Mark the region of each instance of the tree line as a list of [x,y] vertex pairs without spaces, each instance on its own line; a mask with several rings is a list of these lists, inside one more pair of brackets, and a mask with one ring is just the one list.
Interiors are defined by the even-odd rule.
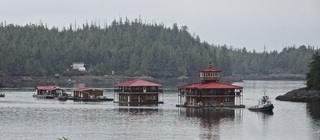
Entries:
[[320,90],[320,55],[318,50],[315,54],[313,54],[311,61],[309,64],[310,69],[308,73],[307,74],[307,78],[306,76],[307,82],[306,81],[307,89],[311,89]]
[[174,77],[183,75],[188,76],[194,76],[198,75],[198,70],[206,68],[209,62],[213,63],[214,67],[223,71],[223,75],[242,74],[270,74],[274,73],[293,74],[306,74],[309,70],[308,64],[316,49],[312,46],[288,46],[283,48],[281,52],[274,51],[258,53],[254,51],[249,51],[245,48],[239,49],[235,49],[230,46],[224,45],[216,45],[201,41],[199,36],[190,33],[187,26],[178,27],[176,23],[169,27],[155,23],[151,24],[142,22],[140,18],[132,21],[119,19],[121,20],[115,20],[109,25],[102,26],[93,24],[83,24],[82,27],[76,27],[71,25],[67,28],[59,29],[56,27],[49,28],[45,25],[28,24],[23,26],[19,25],[0,23],[0,76],[49,76],[57,74],[68,76],[84,74],[80,72],[72,71],[70,66],[74,62],[83,62],[90,67],[90,73],[85,74],[96,75],[110,75],[113,70],[116,75],[137,76],[168,77]]

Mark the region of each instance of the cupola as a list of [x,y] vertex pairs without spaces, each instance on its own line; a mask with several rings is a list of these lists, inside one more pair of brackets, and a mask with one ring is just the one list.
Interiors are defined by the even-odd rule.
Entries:
[[214,70],[213,65],[211,62],[208,64],[208,68],[201,70],[200,71],[200,80],[204,83],[214,82],[218,82],[220,80],[220,76],[221,70],[215,69]]

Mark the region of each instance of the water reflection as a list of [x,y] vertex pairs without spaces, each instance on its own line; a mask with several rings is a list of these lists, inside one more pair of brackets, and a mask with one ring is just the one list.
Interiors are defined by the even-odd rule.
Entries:
[[196,119],[194,123],[196,123],[200,125],[199,138],[202,139],[221,139],[221,136],[227,136],[223,133],[229,133],[230,129],[228,129],[228,127],[233,125],[236,123],[241,123],[242,119],[242,110],[240,109],[206,109],[192,108],[188,108],[184,110],[183,109],[179,111],[181,115],[186,117],[187,118]]
[[316,131],[314,132],[313,133],[313,139],[320,139],[320,130],[317,128],[320,128],[320,103],[307,103],[307,111],[311,119],[311,125],[313,129],[312,130]]
[[[234,110],[228,109],[209,109],[191,108],[187,108],[185,111],[186,117],[194,117],[202,119],[203,121],[207,121],[211,122],[212,120],[212,123],[217,122],[221,119],[224,118],[234,118],[235,112],[234,114]],[[182,111],[181,109],[180,111]]]
[[262,126],[263,126],[267,127],[270,122],[272,117],[273,117],[274,113],[273,111],[261,111],[263,112],[259,111],[249,111],[252,113],[256,114],[260,122],[262,122]]
[[146,104],[132,103],[115,103],[115,105],[122,106],[126,106],[130,107],[128,106],[135,107],[156,107],[159,105],[157,104]]
[[251,111],[250,109],[250,112],[257,114],[260,116],[265,117],[263,118],[268,118],[272,116],[273,116],[274,112],[272,111]]
[[320,108],[319,110],[320,106],[320,103],[307,103],[307,110],[310,116],[315,119],[319,119],[320,117]]
[[144,115],[148,116],[149,115],[153,115],[159,111],[159,109],[155,108],[118,108],[118,112],[121,113],[123,113],[135,116],[136,115]]

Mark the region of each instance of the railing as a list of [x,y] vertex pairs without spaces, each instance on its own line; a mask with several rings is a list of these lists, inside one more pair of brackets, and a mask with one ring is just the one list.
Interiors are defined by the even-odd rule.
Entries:
[[220,80],[220,76],[217,76],[213,77],[200,77],[200,80],[203,81],[210,81],[208,80],[213,81],[219,81]]
[[209,97],[236,97],[236,95],[181,95],[179,96],[192,97],[204,97],[202,98]]
[[154,92],[163,93],[163,90],[162,89],[152,90],[147,90],[149,89],[145,90],[139,90],[125,89],[114,89],[114,92],[127,92],[136,93],[134,92],[139,93],[146,91],[144,92]]
[[188,92],[180,92],[179,95],[184,96],[224,96],[228,95],[230,96],[234,96],[238,95],[237,96],[241,95],[240,92],[235,92],[237,93],[232,92],[228,93],[202,93]]

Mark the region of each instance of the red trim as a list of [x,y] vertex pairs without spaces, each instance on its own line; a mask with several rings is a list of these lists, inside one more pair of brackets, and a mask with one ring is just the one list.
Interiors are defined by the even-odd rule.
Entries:
[[80,88],[73,88],[73,91],[85,91],[92,90],[92,88],[86,87],[82,87]]
[[51,90],[52,91],[53,90],[57,90],[61,88],[58,86],[37,86],[36,89],[39,90]]
[[220,72],[222,71],[217,69],[211,68],[208,68],[200,70],[200,72]]
[[137,80],[133,80],[122,83],[117,84],[114,86],[122,86],[131,87],[146,86],[155,86],[159,87],[163,85],[161,85],[156,83],[154,83],[147,81],[139,79],[135,79]]
[[233,85],[217,82],[212,82],[208,83],[198,83],[190,84],[178,87],[180,88],[178,89],[242,89],[243,87]]

